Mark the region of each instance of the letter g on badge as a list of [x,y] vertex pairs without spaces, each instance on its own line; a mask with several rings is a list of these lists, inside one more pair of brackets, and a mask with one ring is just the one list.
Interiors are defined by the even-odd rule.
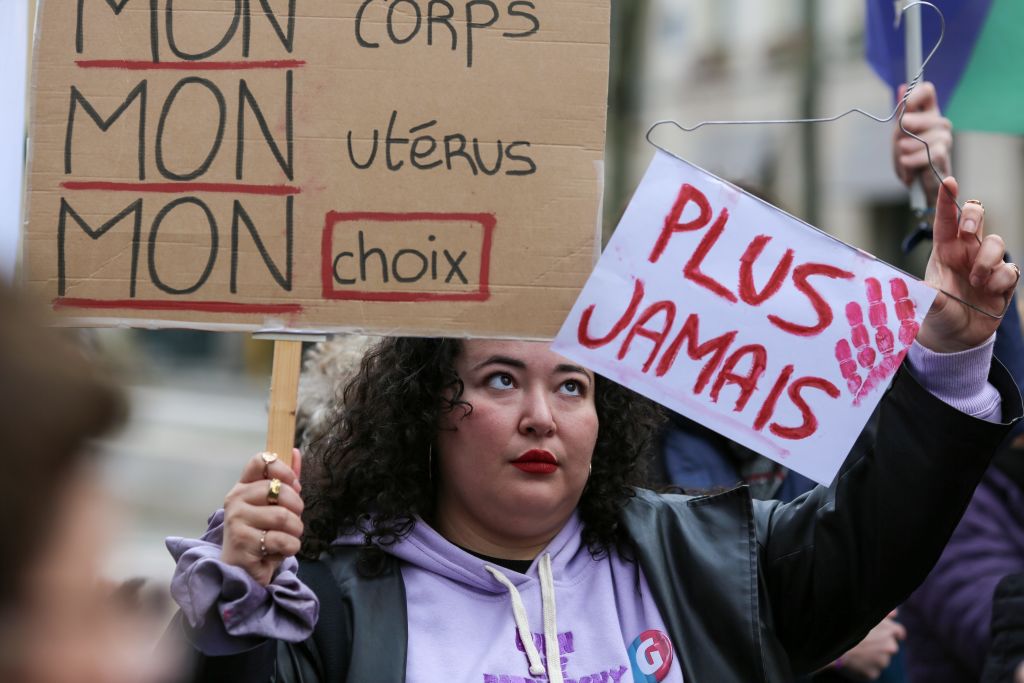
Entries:
[[664,633],[656,630],[649,630],[640,634],[631,644],[629,648],[629,656],[633,679],[637,683],[656,683],[665,679],[670,671],[673,659],[673,649],[670,641]]

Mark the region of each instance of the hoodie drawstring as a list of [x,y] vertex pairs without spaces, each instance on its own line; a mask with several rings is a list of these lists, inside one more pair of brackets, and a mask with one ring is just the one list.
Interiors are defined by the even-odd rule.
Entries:
[[[557,635],[556,612],[552,568],[550,554],[544,554],[538,568],[540,576],[543,619],[543,631],[546,654],[546,671],[549,683],[564,683],[560,663],[560,653]],[[485,569],[508,590],[512,606],[513,616],[520,639],[524,646],[529,664],[529,673],[535,676],[545,674],[545,669],[530,630],[525,608],[518,590],[506,576],[493,567],[485,565]]]
[[550,554],[544,554],[539,567],[539,573],[541,584],[543,619],[546,655],[549,681],[553,683],[563,683],[561,672],[559,645],[557,635],[556,611],[552,568]]

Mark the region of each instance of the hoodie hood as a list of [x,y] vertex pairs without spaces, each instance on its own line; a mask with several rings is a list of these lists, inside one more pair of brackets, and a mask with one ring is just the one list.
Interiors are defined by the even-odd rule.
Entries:
[[[382,549],[404,562],[457,583],[470,589],[493,595],[503,595],[508,592],[485,568],[488,562],[454,545],[421,519],[417,518],[414,528],[407,538]],[[509,569],[499,568],[517,588],[538,582],[540,560],[545,555],[550,555],[553,573],[563,582],[587,567],[590,561],[589,551],[581,542],[582,524],[575,513],[563,528],[533,562],[524,575]]]

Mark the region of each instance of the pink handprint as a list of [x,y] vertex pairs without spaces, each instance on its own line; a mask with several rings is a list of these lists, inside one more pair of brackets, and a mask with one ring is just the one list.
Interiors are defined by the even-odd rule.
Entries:
[[[890,289],[900,327],[895,335],[888,325],[888,308],[882,297],[882,284],[875,278],[868,278],[865,282],[868,304],[868,319],[874,330],[874,347],[872,346],[868,328],[865,324],[862,306],[857,302],[850,302],[846,307],[846,316],[851,328],[851,340],[843,339],[836,343],[835,354],[842,377],[846,380],[848,389],[854,398],[853,405],[859,405],[862,398],[871,392],[894,374],[906,355],[907,349],[916,337],[919,327],[915,317],[916,309],[905,281],[899,278],[890,279]],[[897,337],[902,347],[897,353],[895,344]]]

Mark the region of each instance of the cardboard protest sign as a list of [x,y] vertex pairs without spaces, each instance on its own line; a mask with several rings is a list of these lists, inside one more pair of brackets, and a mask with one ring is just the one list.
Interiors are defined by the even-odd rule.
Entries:
[[212,329],[366,330],[390,332],[551,338],[593,266],[600,200],[607,88],[609,9],[607,1],[455,0],[48,0],[42,3],[32,89],[31,162],[23,279],[65,319],[92,324],[181,325]]
[[698,168],[659,151],[553,346],[561,353],[820,483],[831,482],[902,360],[934,298],[934,290],[882,262],[849,247]]

